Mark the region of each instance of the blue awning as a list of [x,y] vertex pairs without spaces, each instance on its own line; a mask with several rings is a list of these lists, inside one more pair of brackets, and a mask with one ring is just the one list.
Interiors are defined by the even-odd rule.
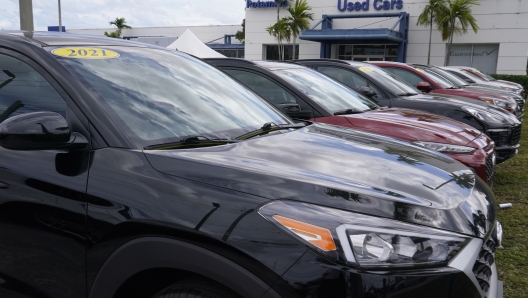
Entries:
[[318,42],[337,41],[360,41],[371,40],[397,42],[402,42],[406,41],[400,32],[395,31],[385,28],[380,29],[341,29],[319,30],[304,30],[299,37],[302,40]]

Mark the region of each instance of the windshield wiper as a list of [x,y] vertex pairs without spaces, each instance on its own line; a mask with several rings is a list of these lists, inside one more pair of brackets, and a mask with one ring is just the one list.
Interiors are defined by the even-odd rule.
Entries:
[[144,147],[145,150],[163,150],[176,149],[189,148],[204,147],[221,145],[239,142],[239,140],[223,139],[212,139],[199,135],[194,136],[189,136],[180,140],[180,141],[162,144],[152,145]]
[[336,115],[341,115],[354,114],[358,114],[363,113],[366,111],[362,111],[354,109],[345,109],[347,110],[338,111],[333,114]]
[[268,122],[263,125],[260,129],[250,132],[240,136],[236,137],[235,140],[243,140],[251,138],[260,135],[279,130],[288,129],[298,129],[306,126],[306,123],[299,123],[283,125],[278,125],[273,122]]

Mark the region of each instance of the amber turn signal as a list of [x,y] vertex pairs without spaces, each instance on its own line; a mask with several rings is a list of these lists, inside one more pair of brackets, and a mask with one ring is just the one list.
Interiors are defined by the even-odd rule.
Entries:
[[325,251],[331,251],[336,250],[336,247],[330,231],[327,229],[316,226],[284,217],[277,215],[275,215],[272,217],[285,227],[300,237],[309,242],[313,245]]

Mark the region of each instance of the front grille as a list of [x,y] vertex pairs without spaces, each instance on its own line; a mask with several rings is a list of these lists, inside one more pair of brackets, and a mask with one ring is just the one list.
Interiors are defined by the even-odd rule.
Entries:
[[508,144],[510,132],[509,130],[505,130],[503,131],[488,131],[487,134],[495,143],[495,144],[497,147],[509,145]]
[[521,125],[518,126],[513,128],[512,127],[512,131],[510,141],[510,145],[514,145],[512,146],[519,144],[521,136]]
[[495,169],[495,153],[493,152],[494,153],[490,154],[486,160],[486,172],[487,176],[486,176],[488,181],[488,185],[492,185],[493,178]]
[[492,271],[491,266],[495,263],[494,254],[496,247],[495,241],[490,237],[483,245],[479,253],[479,255],[473,267],[473,272],[478,282],[480,287],[487,297],[490,286],[490,283],[492,275]]

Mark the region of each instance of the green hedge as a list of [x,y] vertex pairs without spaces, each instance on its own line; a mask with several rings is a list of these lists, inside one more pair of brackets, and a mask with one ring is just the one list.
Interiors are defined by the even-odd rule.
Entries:
[[497,74],[492,74],[491,76],[499,80],[502,80],[514,82],[520,84],[524,87],[524,90],[528,92],[528,75],[517,75]]

